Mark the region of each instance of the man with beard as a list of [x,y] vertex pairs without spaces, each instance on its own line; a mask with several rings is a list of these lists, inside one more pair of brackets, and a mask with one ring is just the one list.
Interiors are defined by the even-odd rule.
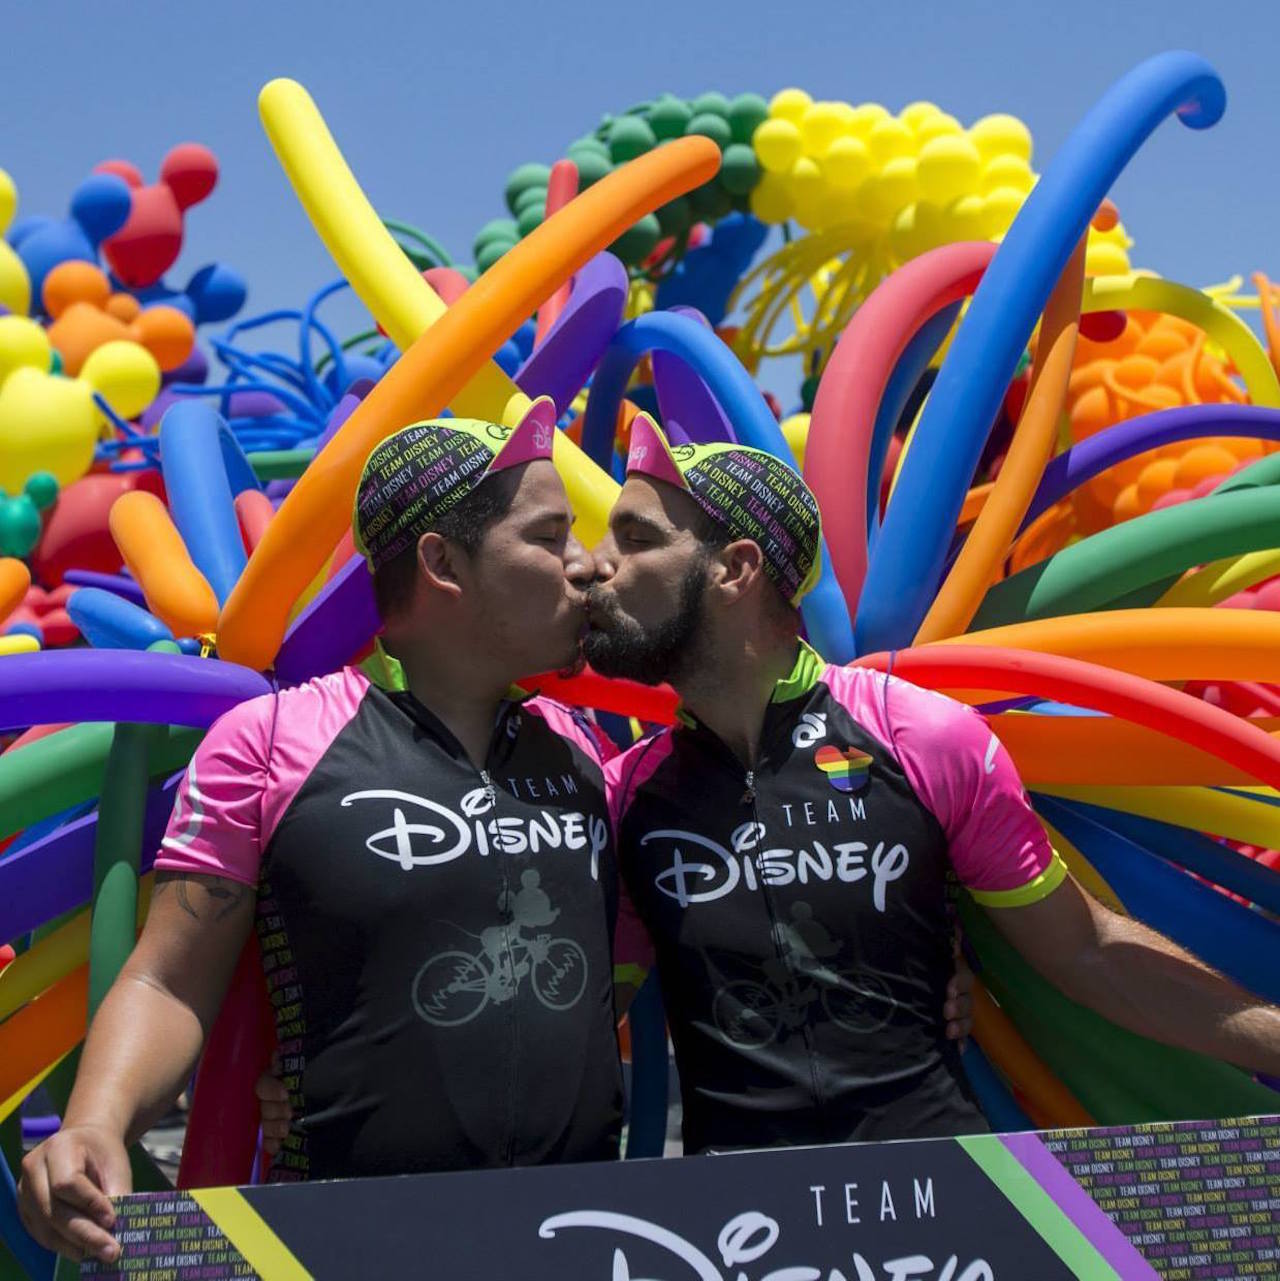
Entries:
[[555,410],[542,400],[516,429],[458,419],[418,424],[391,435],[369,457],[358,490],[353,528],[371,569],[387,649],[402,663],[408,689],[389,694],[352,668],[238,706],[214,725],[193,758],[157,859],[157,886],[142,938],[94,1020],[62,1129],[24,1160],[19,1209],[38,1242],[73,1257],[118,1258],[111,1198],[130,1190],[127,1147],[153,1123],[187,1082],[243,944],[256,924],[275,1010],[284,1082],[298,1120],[272,1173],[276,1178],[332,1178],[616,1157],[622,1101],[612,982],[617,883],[599,747],[586,720],[557,704],[510,690],[515,677],[577,662],[591,562],[571,535],[572,513],[551,460]]
[[819,572],[820,524],[817,503],[797,473],[768,454],[732,445],[671,447],[643,415],[633,422],[627,478],[597,556],[585,655],[601,674],[672,683],[684,701],[680,725],[637,744],[607,767],[621,866],[633,901],[654,942],[682,1086],[686,1151],[957,1134],[986,1128],[938,1015],[950,963],[947,879],[952,872],[1036,969],[1073,999],[1138,1033],[1259,1070],[1280,1074],[1280,1011],[1255,998],[1160,935],[1101,906],[1080,888],[1047,841],[1006,752],[978,713],[962,704],[871,670],[830,667],[799,636],[798,603]]

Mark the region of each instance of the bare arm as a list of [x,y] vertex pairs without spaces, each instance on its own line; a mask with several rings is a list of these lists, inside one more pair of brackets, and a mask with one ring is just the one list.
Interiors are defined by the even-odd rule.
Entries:
[[1280,1074],[1280,1009],[1253,995],[1149,927],[1117,914],[1096,901],[1069,876],[1049,896],[1025,906],[986,909],[997,927],[1040,973],[1073,1000],[1092,1009],[1113,1022],[1152,1039],[1224,1060],[1249,1070]]
[[253,888],[223,878],[158,872],[150,910],[140,941],[104,1000],[92,1024],[62,1129],[24,1160],[19,1209],[30,1232],[45,1246],[77,1258],[89,1253],[107,1262],[116,1256],[109,1230],[114,1223],[109,1197],[129,1192],[127,1144],[136,1140],[171,1104],[188,1080],[218,1009],[253,919],[256,897]]

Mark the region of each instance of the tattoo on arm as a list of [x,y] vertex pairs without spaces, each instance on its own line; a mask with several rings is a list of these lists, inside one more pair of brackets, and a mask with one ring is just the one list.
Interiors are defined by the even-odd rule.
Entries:
[[[224,920],[239,906],[251,891],[249,886],[227,880],[185,873],[157,873],[154,893],[157,897],[172,888],[176,893],[180,907],[195,920],[208,919],[207,907],[215,906],[211,919],[216,923]],[[212,904],[202,902],[203,897],[212,900]],[[197,888],[204,891],[204,896],[194,892]]]

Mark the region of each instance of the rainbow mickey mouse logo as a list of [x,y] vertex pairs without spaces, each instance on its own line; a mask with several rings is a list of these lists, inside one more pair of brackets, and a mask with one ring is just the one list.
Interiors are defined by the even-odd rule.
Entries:
[[820,747],[814,753],[814,764],[823,772],[834,789],[846,793],[851,793],[860,789],[866,784],[872,759],[870,755],[852,747],[842,749],[828,744]]

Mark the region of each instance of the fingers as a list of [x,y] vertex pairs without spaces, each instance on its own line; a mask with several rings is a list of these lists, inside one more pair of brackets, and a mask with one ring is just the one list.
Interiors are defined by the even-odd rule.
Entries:
[[110,1264],[119,1257],[120,1248],[108,1229],[115,1224],[114,1214],[109,1200],[84,1172],[82,1150],[76,1147],[65,1150],[57,1144],[41,1146],[24,1160],[22,1182],[19,1189],[19,1213],[25,1227],[39,1244],[78,1262],[89,1256]]
[[287,1103],[288,1097],[288,1091],[283,1082],[274,1076],[263,1073],[255,1084],[255,1093],[261,1104],[278,1104],[282,1102]]

